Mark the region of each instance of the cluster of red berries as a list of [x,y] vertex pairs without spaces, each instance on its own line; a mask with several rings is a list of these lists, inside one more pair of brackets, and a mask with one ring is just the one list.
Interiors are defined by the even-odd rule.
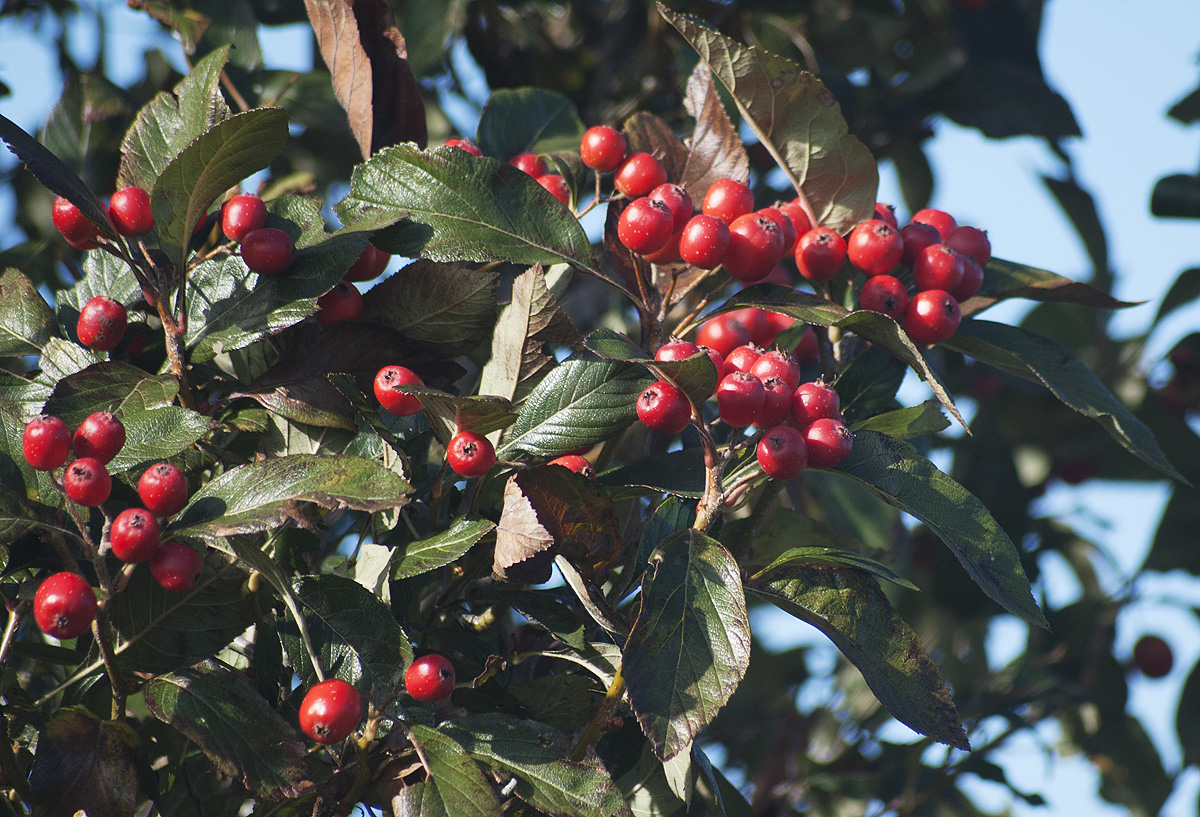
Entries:
[[319,324],[326,328],[347,320],[356,320],[361,317],[364,309],[363,296],[354,283],[373,280],[383,273],[391,259],[391,255],[373,245],[368,245],[359,255],[341,279],[333,288],[317,299],[318,310],[314,317]]
[[[546,160],[537,154],[522,152],[510,158],[508,163],[531,176],[545,189],[553,195],[566,207],[571,208],[571,190],[568,181],[560,174],[550,172]],[[482,157],[483,153],[474,143],[465,139],[453,138],[444,142],[445,146],[456,147],[476,157]]]
[[276,275],[290,268],[295,259],[295,243],[284,230],[266,226],[268,216],[265,204],[258,196],[251,194],[237,194],[222,206],[221,219],[222,231],[226,237],[239,243],[242,258],[250,270],[263,275]]
[[[116,191],[111,197],[106,209],[113,226],[120,235],[128,237],[140,237],[149,233],[155,225],[149,194],[139,187],[128,187]],[[52,222],[68,243],[80,250],[95,249],[98,245],[99,231],[72,202],[61,196],[55,199],[52,209]]]

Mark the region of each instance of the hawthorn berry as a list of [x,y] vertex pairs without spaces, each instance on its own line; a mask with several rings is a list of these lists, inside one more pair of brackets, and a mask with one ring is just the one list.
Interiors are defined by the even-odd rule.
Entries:
[[52,220],[56,228],[71,245],[91,245],[77,248],[89,249],[95,246],[94,241],[98,236],[99,232],[96,226],[92,224],[74,204],[63,197],[59,196],[55,199],[52,209]]
[[957,331],[961,318],[958,303],[950,294],[942,290],[932,289],[918,292],[910,300],[906,308],[901,324],[910,339],[919,344],[934,344],[947,340]]
[[730,317],[745,326],[750,336],[750,342],[761,347],[767,346],[774,338],[772,334],[774,330],[772,322],[769,318],[766,310],[759,307],[745,307],[728,313]]
[[660,380],[648,387],[640,394],[636,403],[636,411],[640,421],[650,429],[667,434],[672,434],[684,431],[691,419],[691,408],[687,398],[680,389],[668,381]]
[[797,235],[797,239],[811,230],[813,225],[807,213],[800,203],[799,198],[788,202],[780,203],[775,205],[792,223]]
[[537,177],[536,181],[562,203],[565,207],[570,207],[571,201],[571,197],[569,185],[564,177],[558,174],[546,173]]
[[842,236],[829,228],[816,227],[801,235],[796,244],[794,255],[797,267],[802,277],[815,282],[825,282],[831,280],[841,269],[847,257],[847,242]]
[[600,172],[611,172],[619,167],[626,156],[627,144],[625,138],[619,131],[607,126],[594,126],[586,131],[581,139],[580,150],[581,159],[584,165]]
[[188,498],[188,483],[182,472],[175,466],[169,463],[161,462],[150,466],[140,477],[137,488],[138,495],[144,506],[158,517],[172,516],[186,505]]
[[986,267],[991,257],[991,246],[986,231],[970,226],[958,226],[944,240],[945,244],[962,255],[972,258],[981,268]]
[[381,368],[374,379],[373,388],[375,395],[385,410],[398,416],[408,416],[421,412],[423,405],[417,396],[399,391],[398,386],[425,386],[424,381],[419,375],[406,367],[398,365],[391,365]]
[[151,208],[150,196],[143,188],[132,186],[115,191],[109,200],[109,214],[115,228],[120,235],[128,237],[139,237],[148,234],[154,227],[155,221]]
[[1144,635],[1136,642],[1133,652],[1133,662],[1137,669],[1148,678],[1157,679],[1164,677],[1170,673],[1174,662],[1172,649],[1166,641],[1157,635]]
[[885,222],[895,229],[899,229],[898,221],[895,214],[895,207],[894,205],[876,201],[873,218]]
[[661,163],[651,154],[643,152],[637,152],[627,156],[617,169],[614,179],[614,186],[622,193],[632,199],[647,195],[657,187],[667,182],[667,173]]
[[667,206],[672,215],[673,223],[672,230],[676,232],[681,231],[691,218],[693,214],[693,203],[691,197],[683,187],[669,183],[665,183],[656,187],[648,194],[648,198],[661,202]]
[[224,235],[234,241],[241,242],[250,233],[266,226],[267,220],[267,212],[265,204],[261,198],[252,194],[239,194],[234,196],[223,205],[221,213],[221,224]]
[[655,361],[667,362],[687,359],[701,352],[700,347],[688,341],[675,340],[662,345],[655,353]]
[[765,310],[766,318],[769,328],[767,333],[768,337],[761,345],[768,346],[773,343],[782,332],[790,328],[796,323],[796,319],[784,314]]
[[952,296],[960,304],[978,293],[983,283],[983,269],[975,260],[968,256],[960,256],[963,265],[964,273],[959,285],[950,292]]
[[732,427],[739,428],[754,425],[758,420],[765,402],[765,392],[762,382],[752,375],[738,371],[733,371],[723,377],[718,385],[716,393],[719,413],[722,420]]
[[753,194],[747,185],[734,179],[725,178],[718,180],[711,185],[703,198],[701,209],[703,214],[716,217],[730,225],[736,218],[750,213],[754,207]]
[[885,274],[871,277],[864,283],[859,298],[860,308],[881,313],[898,321],[902,318],[908,302],[908,294],[904,285],[894,276]]
[[918,255],[929,246],[941,243],[941,238],[936,228],[931,225],[920,222],[913,222],[899,229],[903,245],[901,261],[905,266],[912,267]]
[[762,354],[752,365],[748,372],[765,382],[768,378],[775,377],[780,378],[790,385],[790,389],[794,391],[800,384],[800,365],[796,358],[789,352],[776,350],[771,350]]
[[112,460],[125,444],[127,436],[123,423],[110,411],[101,411],[88,416],[75,431],[72,443],[73,454],[78,458],[92,457],[106,464]]
[[22,452],[27,463],[37,471],[50,471],[56,469],[65,463],[71,451],[71,434],[64,421],[57,417],[48,415],[42,415],[31,420],[26,424],[22,437]]
[[107,500],[111,492],[112,480],[104,463],[93,457],[84,457],[74,461],[67,466],[63,480],[64,492],[74,502],[85,507],[95,507]]
[[475,157],[482,157],[484,153],[472,141],[458,138],[452,138],[445,141],[444,145],[448,147],[455,147]]
[[355,730],[362,718],[363,705],[360,693],[354,686],[339,678],[331,678],[314,685],[304,696],[299,711],[299,724],[303,732],[316,742],[322,744],[333,744],[345,739]]
[[670,210],[663,202],[642,197],[634,200],[622,212],[618,222],[617,235],[622,244],[633,252],[644,255],[661,249],[669,240],[672,230],[672,218]]
[[756,450],[756,458],[763,471],[772,479],[787,480],[799,475],[806,468],[808,459],[804,437],[798,430],[789,426],[779,425],[769,429],[759,441]]
[[696,343],[701,346],[709,347],[719,353],[723,358],[735,348],[751,341],[750,332],[743,323],[727,313],[707,321],[700,326],[697,332]]
[[792,415],[795,425],[800,428],[804,428],[819,419],[835,419],[840,417],[840,397],[834,389],[818,381],[800,384],[794,391],[792,405]]
[[373,245],[368,245],[360,254],[344,275],[343,280],[351,282],[362,282],[372,280],[383,273],[391,259],[391,255],[379,249]]
[[509,160],[509,164],[535,178],[538,178],[548,173],[548,167],[545,160],[536,154],[526,152],[515,155]]
[[758,428],[768,428],[785,423],[791,414],[794,389],[784,378],[775,376],[760,379],[763,385],[764,395],[763,406],[755,423]]
[[679,243],[681,236],[681,232],[671,233],[671,235],[664,246],[658,250],[644,255],[645,259],[654,264],[670,264],[680,261],[679,248]]
[[731,350],[729,354],[725,355],[725,366],[722,375],[737,371],[749,374],[753,366],[763,354],[763,349],[752,343],[748,343]]
[[447,447],[446,460],[454,472],[465,479],[481,477],[490,471],[496,461],[496,455],[493,445],[486,437],[471,431],[459,431],[451,439]]
[[885,221],[872,219],[855,226],[847,242],[847,256],[854,266],[868,276],[890,273],[899,263],[903,254],[903,242],[898,231]]
[[816,333],[812,326],[808,326],[800,340],[791,352],[802,364],[816,361],[819,357],[819,347]]
[[594,481],[596,480],[596,472],[592,463],[583,456],[575,454],[566,454],[558,457],[549,461],[548,465],[556,465],[564,467],[576,473],[581,474]]
[[439,654],[429,654],[416,659],[406,671],[404,682],[407,693],[415,699],[422,702],[433,702],[442,700],[450,696],[455,686],[456,678],[453,666],[448,659]]
[[943,242],[957,227],[954,217],[940,209],[926,208],[915,213],[910,220],[911,223],[924,223],[934,227],[938,232]]
[[109,531],[111,548],[115,556],[126,563],[140,563],[149,560],[157,550],[160,544],[161,530],[156,518],[151,512],[142,508],[128,508],[116,516]]
[[768,275],[782,257],[784,240],[780,226],[771,218],[754,213],[748,213],[735,219],[730,225],[730,243],[723,262],[724,269],[733,277],[745,283],[757,282]]
[[100,351],[111,351],[118,346],[124,334],[127,324],[127,312],[125,307],[118,301],[106,295],[97,295],[88,300],[81,310],[77,321],[76,332],[80,343],[86,347]]
[[317,299],[318,310],[315,314],[316,321],[323,327],[329,327],[346,320],[357,320],[363,313],[363,298],[357,287],[344,280],[336,282],[333,288]]
[[203,560],[200,554],[190,546],[175,542],[163,544],[149,558],[150,571],[155,580],[166,590],[174,592],[187,592],[193,589],[201,577],[203,570]]
[[730,237],[728,225],[720,219],[710,215],[700,214],[692,217],[685,226],[680,236],[679,253],[683,260],[702,269],[713,269],[721,264],[729,247]]
[[962,282],[964,267],[960,255],[945,244],[932,244],[916,256],[912,268],[912,276],[915,287],[919,290],[939,289],[951,292]]
[[87,581],[79,574],[68,572],[62,572],[51,575],[41,582],[35,594],[33,608],[35,620],[42,632],[59,639],[76,638],[88,629],[95,617],[98,605],[94,591]]
[[815,421],[804,430],[804,436],[809,466],[817,468],[830,468],[839,464],[847,458],[851,452],[853,443],[853,436],[845,424],[840,419],[822,418]]
[[264,226],[245,235],[241,243],[241,256],[250,270],[263,275],[276,275],[291,267],[295,259],[295,246],[291,237],[281,229]]
[[767,207],[756,211],[761,215],[771,219],[779,229],[783,244],[781,257],[786,256],[794,250],[798,235],[793,222],[776,207]]

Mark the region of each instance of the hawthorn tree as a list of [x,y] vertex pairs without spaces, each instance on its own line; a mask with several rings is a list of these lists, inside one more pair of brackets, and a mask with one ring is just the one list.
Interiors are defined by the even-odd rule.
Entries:
[[[1113,649],[1113,619],[1135,596],[1108,597],[1095,577],[1102,554],[1078,532],[1030,507],[1047,480],[1168,480],[1176,487],[1144,569],[1197,568],[1183,531],[1195,531],[1197,340],[1180,342],[1170,383],[1150,389],[1135,359],[1144,338],[1112,338],[1104,315],[1117,308],[1089,196],[1072,182],[1050,182],[1098,262],[1090,284],[994,257],[927,212],[952,271],[923,267],[877,198],[879,160],[897,164],[909,211],[923,211],[931,191],[924,122],[940,114],[998,137],[1029,133],[1053,142],[1078,132],[1068,104],[1041,80],[1033,19],[1014,3],[858,4],[785,13],[751,4],[484,4],[314,0],[302,3],[137,2],[182,42],[190,68],[182,78],[151,54],[143,82],[119,89],[96,70],[74,70],[39,139],[0,119],[0,136],[20,160],[18,223],[30,238],[0,258],[0,536],[7,621],[1,642],[4,813],[119,815],[349,814],[359,803],[395,815],[976,814],[960,783],[970,774],[1013,788],[995,754],[1011,737],[1056,720],[1066,743],[1094,758],[1104,797],[1142,815],[1156,813],[1175,783],[1125,702],[1127,667]],[[451,140],[436,92],[455,80],[445,48],[463,42],[493,88],[469,142]],[[844,658],[822,679],[802,649],[765,650],[750,615],[771,604],[823,633]],[[325,63],[304,74],[264,69],[257,26],[307,22]],[[1043,555],[1062,554],[1084,588],[1079,601],[1054,609],[1031,591]],[[1027,648],[1006,667],[990,670],[983,640],[1001,617],[1027,627]],[[1189,177],[1171,177],[1156,190],[1156,210],[1196,217]],[[1178,738],[1194,760],[1200,681],[1186,684]],[[694,205],[710,219],[674,253],[646,235],[690,223]],[[988,320],[986,309],[1012,297],[1038,302],[1019,327]],[[742,222],[705,198],[716,182],[749,195]],[[1133,656],[1148,677],[1170,670],[1170,648],[1149,642]],[[797,246],[850,244],[832,263],[783,252],[789,226]],[[614,127],[637,169],[612,164],[613,135],[580,143],[595,125]],[[1196,293],[1194,270],[1181,276],[1158,314],[1187,303]],[[906,406],[896,397],[907,374],[918,377],[928,399]],[[912,297],[943,310],[917,319],[895,302]],[[731,343],[714,356],[674,339]],[[771,421],[762,420],[768,392],[786,401]],[[983,272],[968,288],[965,255]],[[955,399],[975,400],[969,423]]]

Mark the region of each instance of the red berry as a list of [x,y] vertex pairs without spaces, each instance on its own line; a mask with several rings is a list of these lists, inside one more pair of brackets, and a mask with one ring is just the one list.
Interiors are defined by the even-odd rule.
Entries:
[[481,477],[490,471],[496,461],[496,455],[493,445],[485,436],[469,431],[459,431],[451,439],[447,447],[446,460],[454,472],[465,478],[474,478]]
[[665,169],[657,159],[649,153],[639,152],[630,155],[621,163],[614,177],[614,187],[631,199],[647,195],[657,187],[667,182],[667,174]]
[[839,464],[847,458],[852,451],[853,437],[846,425],[838,419],[823,418],[815,421],[805,429],[804,434],[809,466],[816,468],[831,468]]
[[910,221],[914,223],[924,223],[933,226],[938,232],[943,242],[957,226],[954,218],[946,212],[931,208],[926,208],[919,211],[913,215]]
[[789,384],[791,392],[795,390],[800,384],[800,364],[793,355],[785,351],[773,350],[764,353],[754,362],[749,371],[765,383],[767,379],[774,377],[780,378]]
[[41,471],[51,471],[64,464],[71,451],[71,434],[64,421],[55,416],[43,415],[30,420],[25,427],[22,437],[22,449],[25,460],[33,469]]
[[77,458],[92,457],[106,464],[112,460],[126,443],[126,431],[122,422],[110,411],[101,411],[88,416],[77,429],[73,437],[72,450]]
[[927,247],[941,242],[941,238],[936,228],[931,225],[920,222],[913,222],[900,229],[900,233],[903,244],[903,250],[901,260],[903,264],[911,268],[919,254]]
[[606,126],[594,126],[586,131],[581,140],[580,155],[584,165],[600,172],[609,172],[615,170],[625,158],[627,144],[623,135],[613,128]]
[[778,225],[770,218],[754,213],[750,213],[737,217],[730,225],[730,244],[723,262],[724,269],[733,277],[745,283],[756,282],[767,276],[782,257],[783,235]]
[[100,351],[110,351],[118,346],[124,334],[127,324],[127,311],[121,303],[106,295],[97,295],[88,300],[80,312],[76,329],[79,342],[86,347]]
[[868,276],[890,273],[900,262],[903,252],[903,242],[898,231],[886,222],[873,219],[855,226],[847,242],[847,256],[854,266]]
[[423,406],[418,396],[401,392],[397,387],[409,385],[421,386],[425,385],[423,379],[413,371],[403,366],[392,365],[381,368],[374,379],[373,388],[375,395],[385,410],[398,416],[409,416],[420,412]]
[[241,241],[241,252],[243,260],[249,269],[262,275],[273,275],[283,272],[291,266],[295,258],[295,246],[291,237],[281,229],[265,227],[250,232]]
[[482,151],[473,143],[469,140],[457,138],[452,138],[445,141],[444,145],[448,147],[456,147],[476,157],[483,157]]
[[174,592],[187,592],[193,589],[201,577],[203,570],[203,558],[193,548],[184,544],[171,542],[161,545],[150,558],[149,563],[152,576],[164,589]]
[[772,340],[773,324],[769,318],[766,310],[759,307],[745,307],[728,313],[728,317],[741,323],[749,333],[751,343],[764,348]]
[[709,320],[702,324],[697,332],[696,343],[701,346],[705,346],[715,350],[723,357],[729,354],[735,348],[751,341],[751,336],[745,325],[729,314],[725,314]]
[[783,241],[782,257],[787,255],[793,251],[798,235],[794,225],[791,220],[775,207],[768,207],[759,209],[758,213],[774,221],[779,228]]
[[227,238],[241,243],[249,233],[265,227],[267,222],[267,209],[261,198],[252,194],[237,194],[222,206],[221,221],[222,231]]
[[760,466],[770,478],[782,480],[791,479],[804,471],[808,459],[804,437],[798,430],[788,426],[776,426],[769,429],[760,440],[756,449],[756,457]]
[[815,331],[812,326],[809,326],[802,335],[801,339],[791,353],[803,364],[815,361],[819,358],[819,349],[818,340]]
[[667,206],[672,215],[673,222],[672,231],[677,232],[682,230],[687,225],[693,214],[693,203],[691,197],[684,188],[674,184],[666,183],[655,188],[648,194],[648,198],[661,202]]
[[646,260],[654,264],[671,264],[680,261],[679,248],[679,243],[681,236],[681,232],[676,232],[671,235],[664,246],[658,250],[651,253],[645,254]]
[[934,289],[919,292],[910,300],[901,323],[905,331],[914,342],[920,344],[930,344],[939,343],[948,339],[955,333],[962,317],[957,302],[948,292]]
[[952,291],[962,282],[964,267],[959,254],[945,244],[933,244],[917,255],[912,268],[913,283],[918,290],[940,289],[948,292]]
[[847,243],[841,235],[828,228],[817,227],[800,236],[797,242],[794,255],[797,267],[802,276],[811,281],[824,282],[831,280],[841,269],[847,257]]
[[775,206],[787,216],[792,223],[798,238],[811,230],[813,225],[807,213],[800,203],[799,198],[792,201],[779,204]]
[[543,176],[549,171],[545,160],[536,154],[526,152],[518,154],[509,160],[509,164],[536,178]]
[[802,429],[819,419],[835,419],[840,417],[840,397],[834,389],[820,382],[801,383],[794,392],[792,404],[792,415],[796,426]]
[[161,530],[156,518],[148,510],[140,508],[130,508],[121,512],[114,520],[110,530],[110,542],[113,554],[125,563],[139,563],[149,560],[157,550],[160,544]]
[[668,381],[660,380],[645,389],[639,396],[636,405],[636,411],[640,421],[650,429],[667,434],[672,434],[684,431],[691,419],[691,408],[687,398],[680,389]]
[[332,678],[316,684],[306,693],[299,710],[299,723],[303,732],[316,742],[322,744],[333,744],[345,739],[356,729],[363,715],[363,704],[360,694],[354,686],[339,678]]
[[110,197],[109,208],[110,217],[117,232],[123,236],[136,237],[147,235],[153,228],[155,223],[148,192],[138,187],[128,187],[117,191]]
[[766,311],[766,317],[769,328],[767,333],[768,337],[764,343],[759,345],[767,346],[772,345],[780,333],[790,328],[796,323],[796,319],[782,313]]
[[35,594],[33,609],[36,622],[43,632],[58,639],[76,638],[88,629],[95,617],[98,606],[94,591],[85,579],[76,573],[60,572],[47,577],[39,586]]
[[75,205],[59,195],[55,200],[52,209],[52,220],[56,228],[71,245],[83,245],[90,244],[95,247],[94,241],[99,235],[98,229],[83,214]]
[[981,268],[986,267],[991,257],[991,246],[986,231],[970,226],[961,226],[956,228],[944,238],[944,243],[962,255],[972,258]]
[[784,423],[792,413],[792,404],[794,389],[783,377],[772,376],[761,380],[764,392],[764,400],[763,407],[755,423],[758,428],[769,428]]
[[448,659],[438,654],[429,654],[416,659],[405,672],[405,690],[416,700],[424,702],[433,702],[442,700],[450,696],[455,686],[456,680],[454,668]]
[[728,225],[715,216],[700,214],[692,217],[685,226],[680,237],[679,251],[682,259],[702,269],[713,269],[721,264],[729,247],[730,237]]
[[341,279],[332,289],[317,299],[318,310],[314,317],[320,325],[327,328],[345,320],[355,320],[361,317],[363,310],[363,296],[353,284]]
[[368,245],[361,253],[344,275],[343,280],[351,282],[360,282],[372,280],[383,273],[391,259],[391,255],[377,248],[373,245]]
[[725,357],[725,367],[722,373],[723,376],[732,372],[737,371],[749,374],[753,366],[763,354],[762,348],[750,343],[738,347],[732,350]]
[[556,198],[565,206],[569,208],[571,205],[571,195],[569,186],[565,178],[558,174],[554,174],[546,173],[536,178],[536,181]]
[[708,346],[700,345],[700,350],[706,353],[713,365],[715,369],[718,379],[723,376],[724,370],[724,356],[716,350]]
[[879,312],[899,321],[903,315],[908,302],[908,293],[903,284],[892,275],[878,275],[867,279],[861,290],[859,301],[861,309]]
[[754,207],[753,194],[747,185],[734,179],[726,178],[717,180],[709,188],[702,202],[701,213],[718,218],[730,225],[736,219],[751,212]]
[[1161,678],[1169,674],[1173,666],[1173,653],[1169,644],[1159,636],[1153,635],[1143,635],[1135,645],[1133,652],[1133,661],[1138,670],[1147,677],[1153,679]]
[[634,200],[622,212],[618,222],[617,235],[622,244],[635,253],[642,254],[652,253],[662,248],[670,238],[672,230],[672,216],[667,206],[661,202],[642,197]]
[[701,351],[698,345],[687,341],[677,340],[666,343],[660,347],[655,354],[655,361],[667,362],[687,359]]
[[717,400],[719,413],[722,420],[735,428],[750,426],[756,423],[761,413],[765,400],[765,391],[762,383],[755,376],[738,371],[734,371],[724,376],[717,387]]
[[63,481],[65,494],[75,503],[88,507],[98,506],[108,499],[111,491],[112,480],[104,464],[100,460],[90,457],[85,457],[74,461],[67,466]]
[[895,213],[895,205],[880,202],[876,202],[873,218],[884,222],[896,229],[900,229],[898,223]]
[[568,454],[556,458],[549,461],[548,465],[558,465],[585,476],[594,481],[596,478],[596,473],[593,464],[583,456],[574,454]]
[[139,480],[137,490],[143,505],[158,517],[164,517],[174,515],[186,505],[188,498],[188,487],[186,478],[176,466],[168,463],[161,462],[153,465],[144,472]]
[[973,259],[965,255],[960,257],[963,264],[964,274],[958,286],[951,291],[951,295],[960,304],[972,297],[979,292],[983,281],[983,268]]

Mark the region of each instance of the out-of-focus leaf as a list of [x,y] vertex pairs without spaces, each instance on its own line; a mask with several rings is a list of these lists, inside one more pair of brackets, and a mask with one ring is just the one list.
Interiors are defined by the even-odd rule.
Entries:
[[1093,196],[1072,177],[1064,179],[1042,176],[1043,183],[1056,199],[1083,242],[1093,266],[1093,275],[1097,288],[1103,291],[1112,288],[1112,273],[1109,267],[1109,254],[1107,240]]
[[441,732],[415,723],[408,730],[408,735],[420,752],[428,773],[424,781],[404,788],[393,800],[392,809],[398,817],[503,817],[504,813],[496,793],[477,764],[458,743]]
[[905,363],[884,349],[873,346],[857,357],[844,369],[834,384],[840,400],[843,413],[849,422],[872,416],[888,410],[896,404],[896,395],[902,383],[907,370]]
[[44,817],[68,817],[85,810],[89,817],[124,817],[133,813],[138,799],[138,774],[140,739],[128,722],[102,721],[82,706],[68,706],[58,711],[40,732],[29,781],[36,813]]
[[38,354],[57,328],[53,312],[25,275],[16,269],[7,269],[0,273],[0,356],[16,356]]
[[481,113],[475,142],[486,155],[506,160],[519,153],[549,154],[559,151],[578,151],[581,138],[585,129],[571,101],[560,94],[540,88],[505,88],[494,91]]
[[[1195,532],[1200,529],[1200,497],[1196,488],[1182,485],[1175,485],[1159,522],[1149,551],[1142,569],[1165,572],[1178,569],[1194,575],[1200,571],[1200,549],[1195,548]],[[1200,749],[1200,734],[1196,738]]]
[[749,180],[749,160],[741,140],[721,102],[711,70],[705,62],[698,62],[689,79],[684,104],[688,112],[696,120],[689,146],[687,159],[680,184],[699,202],[712,183],[722,178],[730,178],[745,182]]
[[1154,322],[1155,326],[1176,310],[1200,297],[1200,268],[1192,268],[1182,272],[1174,281],[1161,300]]
[[852,425],[852,430],[871,430],[883,433],[900,439],[904,439],[936,433],[950,426],[950,421],[943,415],[937,402],[929,401],[919,405],[881,413],[859,421]]
[[1183,762],[1190,765],[1200,760],[1200,729],[1196,728],[1200,721],[1200,670],[1194,667],[1189,673],[1180,695],[1175,720],[1176,730],[1183,756]]
[[1159,179],[1155,185],[1151,195],[1150,210],[1153,215],[1162,218],[1170,217],[1195,219],[1200,218],[1200,175],[1180,174],[1172,174]]
[[446,530],[394,549],[391,561],[391,577],[396,580],[413,577],[451,563],[463,555],[476,543],[496,528],[495,524],[489,520],[460,518],[453,523]]
[[641,458],[635,462],[606,472],[598,477],[600,483],[619,491],[622,486],[638,486],[649,489],[653,492],[665,492],[680,497],[697,498],[703,495],[705,483],[705,473],[702,449],[698,445],[677,452]]
[[1070,303],[1099,309],[1119,309],[1137,306],[1139,303],[1120,301],[1090,285],[1075,281],[1045,270],[993,257],[985,268],[983,283],[979,293],[962,304],[963,316],[975,315],[999,301],[1014,298],[1018,298],[1051,303]]

